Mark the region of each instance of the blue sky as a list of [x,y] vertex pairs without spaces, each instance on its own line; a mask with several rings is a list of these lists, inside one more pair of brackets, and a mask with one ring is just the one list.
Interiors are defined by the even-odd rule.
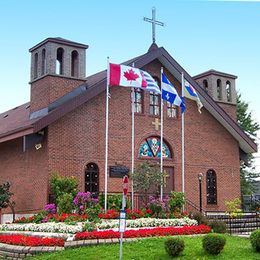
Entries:
[[151,25],[143,21],[144,16],[151,17],[151,10],[154,5],[157,10],[157,19],[166,23],[165,27],[157,28],[157,44],[164,47],[192,76],[210,69],[214,69],[237,75],[237,88],[242,94],[243,99],[249,103],[255,119],[260,123],[260,107],[259,96],[260,80],[259,76],[260,62],[260,1],[194,1],[160,0],[102,1],[89,1],[76,0],[72,1],[52,0],[39,1],[29,0],[11,0],[0,2],[0,53],[1,61],[0,65],[1,77],[0,113],[28,101],[29,97],[30,57],[28,49],[48,37],[61,37],[90,45],[87,51],[87,76],[93,73],[106,68],[106,57],[110,56],[111,62],[118,63],[146,52],[151,43]]

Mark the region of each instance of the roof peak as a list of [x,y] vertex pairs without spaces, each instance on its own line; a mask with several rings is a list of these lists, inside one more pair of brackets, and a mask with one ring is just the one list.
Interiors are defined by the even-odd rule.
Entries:
[[158,49],[159,48],[157,44],[156,43],[152,43],[148,50],[148,52],[150,52]]

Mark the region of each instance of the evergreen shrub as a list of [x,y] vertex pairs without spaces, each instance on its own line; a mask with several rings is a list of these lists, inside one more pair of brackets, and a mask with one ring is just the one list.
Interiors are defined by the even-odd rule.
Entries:
[[250,241],[253,248],[256,252],[260,252],[260,230],[255,230],[255,231],[251,233],[250,237]]
[[169,256],[173,257],[178,256],[183,252],[185,245],[183,240],[179,238],[170,238],[165,241],[165,249]]
[[218,233],[226,233],[227,231],[227,227],[225,222],[221,221],[220,221],[214,220],[216,221],[209,222],[209,225],[213,231],[213,232]]
[[212,234],[208,234],[202,239],[203,248],[208,254],[213,255],[218,255],[223,249],[225,245],[226,241],[225,237],[223,235],[219,234],[211,233]]

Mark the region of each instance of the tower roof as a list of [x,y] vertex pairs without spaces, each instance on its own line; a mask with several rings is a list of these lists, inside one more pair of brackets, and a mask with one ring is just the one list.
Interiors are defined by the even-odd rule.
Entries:
[[237,79],[237,76],[230,74],[214,70],[215,69],[211,69],[207,71],[194,76],[193,75],[193,79],[197,80],[198,79],[206,76],[213,75],[225,77],[235,79]]
[[47,38],[41,42],[29,49],[29,52],[31,52],[43,45],[47,43],[48,42],[58,43],[61,44],[69,46],[73,46],[74,47],[87,49],[90,46],[76,42],[71,41],[60,37],[49,37],[51,38]]

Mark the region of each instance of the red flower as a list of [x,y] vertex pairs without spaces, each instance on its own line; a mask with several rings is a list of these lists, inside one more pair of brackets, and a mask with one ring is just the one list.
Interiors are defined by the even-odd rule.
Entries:
[[[208,233],[211,231],[210,227],[204,225],[200,225],[198,226],[194,226],[172,227],[165,227],[147,228],[136,230],[126,230],[124,233],[124,237],[126,238],[141,237],[158,236],[179,235],[200,234]],[[94,239],[114,238],[118,238],[120,234],[121,233],[111,230],[106,230],[104,231],[84,232],[80,232],[75,235],[75,240]]]
[[59,238],[45,238],[29,236],[21,235],[0,235],[0,242],[14,245],[29,246],[59,246],[63,247],[64,245],[64,240]]

